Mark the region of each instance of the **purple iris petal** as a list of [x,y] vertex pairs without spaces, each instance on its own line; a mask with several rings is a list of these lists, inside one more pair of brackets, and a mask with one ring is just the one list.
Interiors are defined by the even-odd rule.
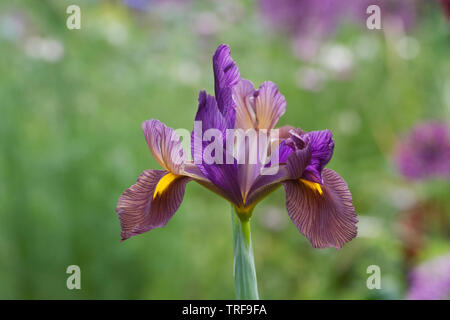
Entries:
[[[199,96],[199,107],[195,119],[199,123],[201,123],[201,130],[194,128],[191,138],[191,145],[192,155],[197,166],[208,179],[214,184],[223,190],[237,203],[241,203],[242,199],[239,187],[237,172],[237,163],[227,163],[226,132],[228,128],[227,122],[218,107],[216,100],[211,96],[202,91]],[[221,134],[221,141],[218,141],[222,147],[222,157],[218,162],[210,163],[205,158],[204,152],[206,147],[214,141],[205,141],[204,134],[208,129],[217,129]]]
[[229,47],[222,43],[217,49],[213,57],[213,65],[215,85],[215,96],[219,110],[224,116],[230,128],[234,127],[235,117],[235,105],[232,96],[232,88],[239,82],[240,78],[239,70],[235,63],[231,57]]
[[273,129],[281,116],[285,113],[286,107],[286,101],[283,95],[279,92],[278,88],[273,82],[267,81],[263,83],[257,90],[254,89],[252,83],[246,79],[242,79],[234,88],[233,93],[233,98],[236,103],[236,119],[235,128],[248,129],[265,129],[269,130]]
[[316,131],[308,132],[307,134],[310,140],[311,158],[310,162],[306,168],[303,177],[308,180],[318,183],[323,184],[321,173],[325,166],[327,165],[331,158],[334,150],[334,142],[332,138],[332,133],[328,130],[323,130],[321,131]]
[[302,178],[316,183],[323,184],[321,172],[331,159],[334,149],[334,142],[332,138],[332,133],[328,130],[305,132],[300,129],[291,130],[289,138],[281,142],[278,149],[279,161],[280,163],[287,162],[291,154],[297,150],[300,150],[308,146],[311,155],[308,163],[302,174]]
[[154,157],[163,168],[170,172],[180,174],[182,167],[185,162],[185,155],[180,142],[179,137],[173,129],[168,127],[160,121],[153,119],[143,122],[142,126],[148,145]]
[[116,209],[120,222],[122,230],[122,240],[125,240],[132,236],[137,235],[158,227],[164,227],[168,222],[180,205],[183,199],[186,184],[191,178],[181,176],[177,178],[168,185],[166,191],[160,195],[155,195],[155,190],[158,183],[167,173],[166,171],[156,170],[145,170],[139,177],[136,183],[128,189],[120,196]]
[[352,202],[352,197],[346,183],[338,174],[333,171],[325,168],[322,173],[323,174],[324,182],[320,189],[315,189],[311,188],[310,183],[305,183],[301,180],[289,180],[284,183],[286,194],[286,206],[291,219],[301,233],[306,236],[315,248],[335,247],[339,249],[347,242],[353,239],[357,233],[357,220],[354,208]]

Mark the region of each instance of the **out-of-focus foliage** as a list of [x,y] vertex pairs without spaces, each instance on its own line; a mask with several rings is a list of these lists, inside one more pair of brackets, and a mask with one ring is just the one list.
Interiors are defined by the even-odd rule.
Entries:
[[[335,153],[328,167],[337,170],[348,182],[360,220],[358,237],[338,251],[334,249],[317,250],[298,232],[285,211],[283,189],[278,190],[256,208],[252,222],[256,265],[261,298],[270,299],[389,299],[405,297],[410,268],[423,260],[449,252],[450,187],[448,181],[436,180],[410,183],[397,172],[391,158],[397,139],[419,121],[436,118],[448,123],[450,112],[450,33],[439,7],[432,1],[420,8],[420,16],[415,27],[406,34],[381,30],[368,30],[363,23],[344,24],[322,43],[318,59],[310,63],[297,59],[289,38],[273,30],[260,13],[258,1],[147,1],[146,9],[135,10],[120,1],[23,0],[0,2],[0,298],[44,299],[49,298],[78,299],[233,298],[231,222],[229,204],[194,183],[188,185],[183,204],[166,227],[120,242],[120,226],[114,210],[119,196],[134,181],[143,169],[158,168],[147,147],[140,125],[145,119],[156,118],[175,128],[190,128],[196,111],[199,89],[213,90],[211,56],[218,43],[228,43],[243,76],[257,84],[268,79],[274,81],[287,99],[287,111],[279,124],[299,126],[306,130],[329,129],[334,133]],[[74,3],[81,5],[82,30],[67,30],[66,25],[66,7]],[[369,290],[366,286],[368,265],[380,265],[382,276],[382,290]],[[66,268],[74,264],[81,267],[81,290],[68,290]]]

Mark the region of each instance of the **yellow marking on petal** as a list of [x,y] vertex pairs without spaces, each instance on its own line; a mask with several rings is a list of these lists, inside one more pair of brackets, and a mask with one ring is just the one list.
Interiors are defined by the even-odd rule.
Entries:
[[322,189],[319,183],[315,183],[304,179],[300,179],[301,182],[309,188],[313,190],[313,191],[317,191],[321,196],[323,193]]
[[166,191],[169,186],[174,180],[178,178],[178,175],[172,174],[174,173],[169,172],[162,177],[157,184],[153,195],[153,199],[154,199],[158,196],[160,196]]

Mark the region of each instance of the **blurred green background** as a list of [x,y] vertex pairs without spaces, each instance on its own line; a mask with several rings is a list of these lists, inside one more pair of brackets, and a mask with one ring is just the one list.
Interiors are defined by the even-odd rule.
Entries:
[[[392,161],[395,144],[401,134],[421,120],[436,118],[448,121],[450,113],[450,43],[449,28],[437,4],[425,6],[416,27],[410,31],[406,48],[384,30],[370,30],[356,23],[343,25],[322,45],[345,50],[352,70],[343,78],[322,66],[296,59],[288,36],[271,28],[258,8],[257,1],[199,1],[165,4],[154,2],[146,11],[133,9],[119,1],[1,1],[0,9],[0,299],[234,299],[230,205],[196,183],[189,184],[181,207],[166,227],[120,242],[120,226],[115,210],[119,195],[135,181],[142,170],[159,168],[148,149],[141,128],[142,121],[155,117],[173,128],[192,128],[199,90],[213,91],[211,57],[218,44],[227,42],[243,76],[258,85],[265,80],[273,80],[287,99],[287,111],[278,125],[293,125],[308,130],[329,129],[334,133],[335,153],[328,167],[338,171],[348,182],[360,220],[358,237],[340,249],[314,249],[290,221],[284,206],[284,191],[280,188],[257,207],[252,222],[254,247],[260,296],[266,299],[402,299],[408,287],[408,272],[412,266],[433,256],[450,252],[448,224],[437,223],[425,228],[421,245],[413,254],[405,238],[405,223],[410,212],[424,209],[431,219],[437,215],[450,219],[449,183],[440,180],[412,183],[399,176]],[[82,11],[81,30],[67,30],[66,6],[77,3]],[[371,265],[381,266],[382,290],[368,290],[366,268]],[[81,267],[81,290],[68,290],[66,269],[70,264]],[[303,78],[306,69],[312,72],[314,80]]]

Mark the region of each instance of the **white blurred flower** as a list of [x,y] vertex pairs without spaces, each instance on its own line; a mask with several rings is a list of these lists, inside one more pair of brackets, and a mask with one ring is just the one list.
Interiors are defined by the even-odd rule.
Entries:
[[105,25],[104,31],[107,41],[111,44],[116,46],[120,46],[125,44],[128,38],[128,31],[124,24],[115,21],[111,21]]
[[317,55],[320,49],[321,44],[321,40],[317,39],[312,36],[306,37],[296,37],[292,42],[292,50],[295,57],[301,60],[309,62],[314,62],[317,57]]
[[408,36],[403,36],[394,43],[394,46],[397,53],[400,57],[406,60],[410,60],[416,58],[418,55],[420,51],[420,44],[415,38]]
[[287,223],[287,215],[279,207],[271,206],[266,207],[262,207],[260,211],[262,211],[258,215],[260,221],[263,226],[268,229],[277,232],[282,230],[286,227]]
[[360,36],[357,40],[354,46],[354,50],[357,57],[362,60],[371,61],[375,59],[378,55],[380,49],[380,45],[378,39],[374,37],[364,36]]
[[412,208],[417,202],[417,195],[412,189],[401,187],[396,187],[392,188],[388,188],[386,191],[386,195],[393,205],[399,210],[407,210]]
[[379,218],[370,216],[365,216],[359,215],[358,218],[358,237],[375,238],[382,234],[383,227],[381,222]]
[[183,62],[174,70],[174,74],[177,79],[181,82],[188,85],[195,85],[199,82],[201,75],[199,69],[199,67],[194,64],[187,62]]
[[323,87],[326,80],[326,76],[324,72],[318,68],[305,66],[305,67],[300,67],[295,76],[295,80],[298,86],[303,89],[316,92],[320,91]]
[[201,36],[211,36],[217,33],[220,29],[220,20],[215,13],[211,12],[201,12],[195,16],[195,32]]
[[361,124],[361,120],[359,115],[357,112],[350,110],[340,113],[338,116],[337,122],[339,130],[343,133],[347,135],[351,135],[355,134],[359,131]]
[[336,44],[338,45],[330,45],[323,47],[319,54],[319,61],[322,66],[329,71],[339,78],[346,78],[350,75],[353,70],[354,66],[354,55],[352,51],[346,46]]
[[41,59],[48,62],[56,62],[62,59],[64,52],[64,48],[63,44],[59,41],[55,39],[38,37],[30,37],[25,40],[25,51],[28,56],[34,59]]
[[0,17],[0,36],[8,40],[14,41],[18,40],[24,36],[26,31],[26,23],[25,18],[21,14],[15,13],[11,13],[9,14],[5,14]]
[[241,19],[245,18],[244,8],[242,3],[240,1],[236,1],[230,0],[226,1],[218,0],[220,1],[216,1],[215,5],[217,8],[218,15],[227,21],[227,22],[234,23],[241,20]]

